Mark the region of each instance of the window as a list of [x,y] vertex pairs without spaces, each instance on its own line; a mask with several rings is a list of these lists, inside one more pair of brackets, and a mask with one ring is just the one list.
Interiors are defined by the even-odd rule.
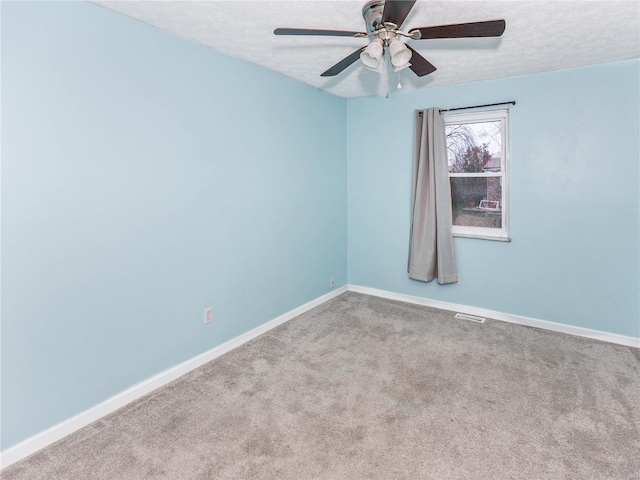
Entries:
[[508,110],[495,110],[482,112],[444,115],[447,144],[453,215],[453,236],[480,238],[508,241],[508,205],[507,170],[508,150],[507,146]]

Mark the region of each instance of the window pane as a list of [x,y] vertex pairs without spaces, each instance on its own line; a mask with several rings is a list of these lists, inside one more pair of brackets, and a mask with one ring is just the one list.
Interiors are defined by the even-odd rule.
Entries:
[[451,186],[453,217],[453,225],[494,228],[502,228],[502,198],[501,177],[450,177]]
[[501,171],[502,132],[501,121],[491,121],[479,123],[467,123],[446,125],[445,130],[447,141],[449,168],[450,173],[464,173],[497,172]]

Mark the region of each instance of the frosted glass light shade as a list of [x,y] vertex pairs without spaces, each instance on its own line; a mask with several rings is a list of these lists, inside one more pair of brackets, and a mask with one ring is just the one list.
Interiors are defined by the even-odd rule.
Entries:
[[396,39],[392,39],[389,44],[389,50],[391,57],[391,62],[394,67],[406,67],[410,60],[413,53],[408,49],[404,43]]
[[381,39],[376,39],[369,44],[360,54],[360,58],[365,66],[371,69],[377,69],[381,63],[381,59],[383,55],[383,43]]
[[411,66],[411,63],[407,62],[406,64],[399,66],[393,66],[393,70],[394,72],[398,72],[407,68]]

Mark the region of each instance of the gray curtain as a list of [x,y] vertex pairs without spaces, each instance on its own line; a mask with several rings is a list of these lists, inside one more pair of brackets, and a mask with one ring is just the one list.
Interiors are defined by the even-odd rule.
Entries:
[[411,200],[411,223],[408,268],[409,277],[416,280],[428,282],[436,278],[440,284],[456,283],[458,279],[455,266],[452,231],[452,211],[444,121],[438,107],[415,112],[414,151]]

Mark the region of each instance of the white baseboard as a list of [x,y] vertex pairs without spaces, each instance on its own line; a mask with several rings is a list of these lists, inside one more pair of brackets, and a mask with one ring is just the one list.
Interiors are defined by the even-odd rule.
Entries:
[[85,426],[168,383],[206,363],[311,309],[347,291],[347,286],[343,286],[332,291],[265,323],[214,348],[131,387],[124,391],[85,411],[13,446],[0,453],[0,467],[4,468],[18,461],[59,440]]
[[632,347],[640,348],[640,338],[632,337],[570,325],[558,323],[512,314],[476,307],[447,302],[392,292],[373,288],[354,285],[348,285],[348,290],[369,295],[442,309],[490,318],[498,320],[532,327],[584,337]]

